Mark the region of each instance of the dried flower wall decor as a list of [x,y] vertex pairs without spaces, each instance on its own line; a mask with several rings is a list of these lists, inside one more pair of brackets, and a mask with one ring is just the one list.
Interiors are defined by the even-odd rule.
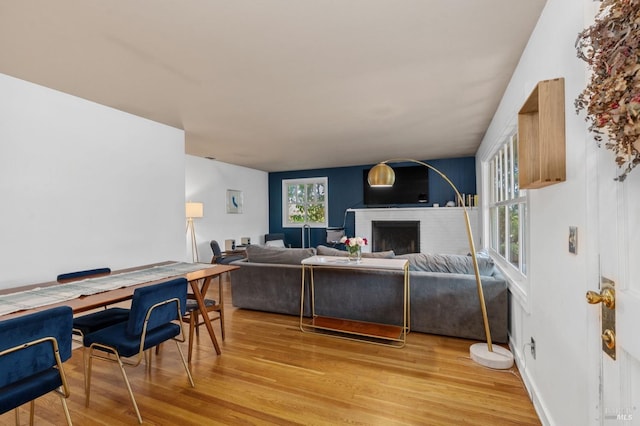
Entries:
[[604,146],[615,152],[617,165],[622,168],[622,172],[615,180],[623,181],[634,167],[640,163],[640,0],[603,0],[594,24],[582,31],[576,41],[577,56],[587,62],[592,72],[591,80],[575,102],[576,112],[586,108],[587,116],[586,121],[590,122],[589,130],[595,134],[595,140],[600,144],[605,134],[608,139]]

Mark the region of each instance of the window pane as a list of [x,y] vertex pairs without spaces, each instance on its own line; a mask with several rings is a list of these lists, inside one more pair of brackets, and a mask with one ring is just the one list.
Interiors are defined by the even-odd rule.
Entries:
[[513,199],[512,172],[511,154],[510,144],[507,144],[504,148],[505,165],[504,167],[507,192],[506,193],[506,199],[509,200]]
[[323,204],[311,204],[308,206],[307,217],[307,221],[310,223],[321,223],[325,222],[325,210]]
[[515,267],[519,269],[519,235],[520,231],[519,218],[519,204],[513,204],[508,207],[509,221],[509,255],[508,259]]
[[306,198],[308,202],[313,202],[317,201],[316,190],[316,185],[312,184],[308,184],[307,186],[306,184],[306,192],[307,190]]
[[304,223],[304,206],[299,204],[288,204],[288,222],[293,223]]
[[518,185],[519,184],[518,179],[518,134],[514,135],[512,140],[513,142],[513,196],[517,199],[520,195],[520,189]]
[[509,170],[508,172],[509,167],[507,159],[506,145],[501,151],[502,165],[502,189],[501,200],[508,200],[508,176]]
[[315,187],[316,195],[318,203],[319,202],[324,202],[325,198],[325,191],[326,189],[324,184],[316,184]]
[[524,232],[527,222],[528,208],[526,203],[520,203],[521,221],[521,243],[520,250],[521,262],[520,269],[522,273],[526,275],[527,271],[526,256],[526,232]]
[[505,234],[506,236],[505,215],[505,206],[499,206],[498,209],[498,251],[500,255],[506,258],[506,241]]
[[497,244],[498,239],[497,234],[498,236],[497,225],[497,208],[494,207],[490,209],[490,247],[498,252],[498,242]]
[[295,203],[297,199],[296,193],[297,189],[296,185],[288,185],[287,188],[287,198],[288,204]]
[[489,169],[491,186],[490,187],[490,196],[489,200],[491,204],[495,203],[496,199],[496,192],[497,184],[496,175],[497,177],[496,168],[496,162],[495,158],[491,161]]
[[306,200],[306,185],[302,184],[298,185],[296,185],[296,201],[301,204],[305,202]]
[[323,184],[308,184],[307,187],[307,202],[323,202],[325,197],[325,188]]
[[497,195],[496,200],[497,202],[502,201],[502,197],[503,177],[502,161],[502,157],[501,154],[500,156],[501,150],[496,158],[497,162],[497,180],[496,178],[497,184]]

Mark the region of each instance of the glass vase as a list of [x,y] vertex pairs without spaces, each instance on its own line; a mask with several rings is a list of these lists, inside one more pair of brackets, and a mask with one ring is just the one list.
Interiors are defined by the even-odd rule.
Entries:
[[355,245],[357,246],[348,247],[349,256],[349,261],[358,262],[360,262],[361,258],[361,246]]

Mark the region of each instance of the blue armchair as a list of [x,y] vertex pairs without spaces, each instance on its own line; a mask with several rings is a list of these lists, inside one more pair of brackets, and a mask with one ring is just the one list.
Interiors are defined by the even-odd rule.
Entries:
[[31,402],[31,424],[33,424],[34,408],[35,399],[50,392],[55,391],[60,395],[67,424],[72,425],[66,401],[70,394],[62,363],[71,357],[71,334],[73,314],[71,308],[65,306],[38,312],[0,322],[0,414],[16,408],[16,420],[19,422],[17,408],[27,402]]
[[[123,365],[136,366],[141,363],[145,351],[169,340],[174,340],[191,385],[194,388],[193,380],[179,343],[185,341],[182,324],[182,318],[185,313],[188,281],[184,278],[179,278],[165,282],[136,289],[133,295],[129,317],[127,322],[119,323],[84,336],[83,345],[89,349],[88,366],[85,370],[87,375],[86,380],[86,405],[89,406],[92,365],[93,358],[118,363],[138,419],[141,424],[142,419]],[[122,359],[136,357],[132,360]]]

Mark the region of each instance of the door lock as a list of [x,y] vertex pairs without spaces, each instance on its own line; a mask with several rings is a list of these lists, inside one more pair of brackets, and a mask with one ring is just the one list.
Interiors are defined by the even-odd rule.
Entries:
[[615,360],[616,356],[615,321],[615,282],[601,276],[600,292],[594,291],[587,291],[586,296],[588,304],[601,304],[601,328],[602,350]]
[[603,343],[608,349],[614,349],[615,347],[615,334],[612,330],[608,329],[606,329],[603,333],[601,337],[602,337]]

